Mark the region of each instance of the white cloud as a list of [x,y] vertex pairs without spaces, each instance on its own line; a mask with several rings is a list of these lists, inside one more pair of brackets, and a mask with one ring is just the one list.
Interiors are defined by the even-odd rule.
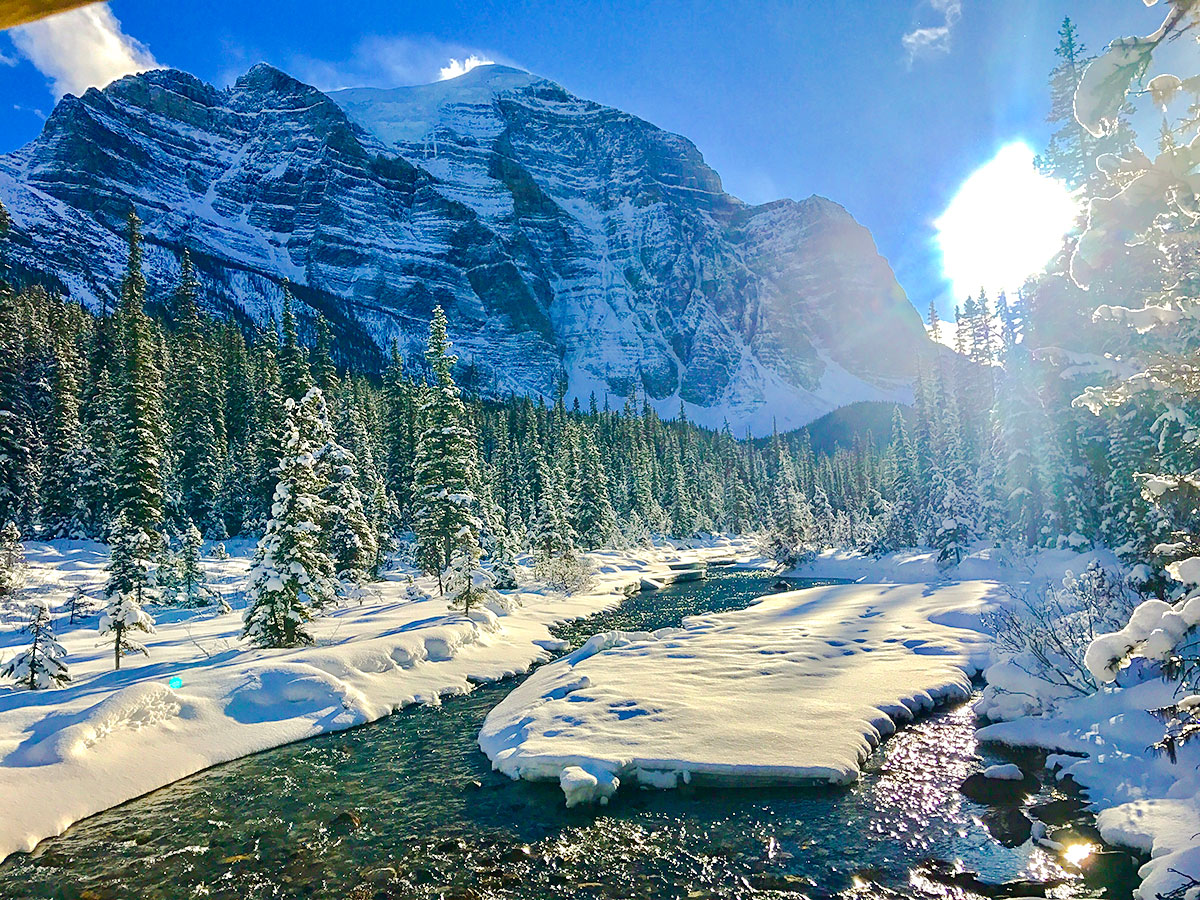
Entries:
[[942,22],[934,26],[918,27],[903,35],[901,41],[910,65],[916,57],[948,52],[953,31],[962,14],[962,0],[928,0],[929,6],[942,17]]
[[106,3],[96,3],[11,29],[10,36],[16,50],[51,80],[51,88],[56,97],[69,93],[80,95],[89,87],[102,87],[123,76],[160,67],[149,50],[140,42],[126,34]]
[[368,36],[357,43],[349,59],[333,61],[302,57],[293,58],[286,68],[299,78],[325,91],[349,87],[392,87],[403,85],[422,84],[459,76],[476,66],[505,60],[496,54],[458,44],[438,40],[396,36]]
[[463,59],[448,59],[448,64],[439,69],[438,80],[447,80],[459,77],[481,65],[490,65],[496,62],[491,59],[473,54]]
[[28,107],[18,104],[13,104],[13,110],[19,112],[28,113],[44,121],[47,119],[47,114],[39,109]]

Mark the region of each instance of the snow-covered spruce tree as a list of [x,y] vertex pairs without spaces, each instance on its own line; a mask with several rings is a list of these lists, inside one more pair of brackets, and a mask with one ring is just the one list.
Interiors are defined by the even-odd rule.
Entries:
[[124,516],[127,529],[140,531],[152,540],[155,549],[163,515],[163,462],[166,425],[163,409],[163,382],[153,324],[144,312],[146,284],[142,269],[142,247],[141,222],[131,209],[128,220],[128,260],[116,322],[118,331],[117,370],[118,412],[115,433],[116,442],[113,481],[115,508]]
[[79,371],[82,362],[69,335],[58,335],[55,341],[51,381],[52,403],[43,458],[41,495],[43,536],[47,538],[83,538],[88,532],[85,473],[87,465],[83,442]]
[[299,340],[297,325],[293,309],[293,299],[290,287],[285,281],[282,307],[281,328],[282,336],[278,354],[279,375],[284,399],[301,400],[312,386],[306,350]]
[[588,574],[587,565],[578,553],[575,534],[566,515],[567,498],[562,483],[562,476],[551,468],[543,457],[539,461],[539,476],[540,492],[535,517],[530,529],[529,540],[535,563],[535,576],[553,588],[571,593],[587,584]]
[[450,354],[446,316],[439,305],[433,311],[426,356],[435,381],[424,390],[420,405],[421,427],[416,450],[414,481],[414,527],[418,542],[418,557],[425,572],[438,576],[440,593],[445,593],[444,572],[459,549],[467,554],[478,553],[480,524],[475,512],[478,505],[474,492],[476,477],[476,449],[473,434],[467,426],[465,409],[451,370],[457,358]]
[[[1097,320],[1123,323],[1152,339],[1146,351],[1129,358],[1133,372],[1110,383],[1087,388],[1074,402],[1096,413],[1134,403],[1158,412],[1152,428],[1157,437],[1156,471],[1139,475],[1145,498],[1154,505],[1171,533],[1153,552],[1180,586],[1166,598],[1142,602],[1121,630],[1099,637],[1089,648],[1086,663],[1098,680],[1111,683],[1131,656],[1142,656],[1159,665],[1164,676],[1179,681],[1179,700],[1156,712],[1168,726],[1158,748],[1174,759],[1178,746],[1200,736],[1200,653],[1197,648],[1200,613],[1200,470],[1196,448],[1200,441],[1200,277],[1194,268],[1200,244],[1200,82],[1194,71],[1181,78],[1172,74],[1158,74],[1144,86],[1152,101],[1166,114],[1178,97],[1193,95],[1181,121],[1165,137],[1154,160],[1132,154],[1110,166],[1127,170],[1129,182],[1114,196],[1091,199],[1087,225],[1071,257],[1070,272],[1076,284],[1086,289],[1131,245],[1152,246],[1160,263],[1157,283],[1144,285],[1142,307],[1100,305],[1094,314]],[[1076,119],[1093,135],[1109,134],[1135,87],[1148,71],[1157,48],[1171,38],[1191,39],[1200,27],[1200,3],[1171,3],[1161,27],[1150,36],[1118,40],[1084,72],[1075,95]]]
[[443,577],[447,604],[452,608],[459,609],[469,616],[471,610],[479,607],[494,596],[492,574],[480,568],[478,549],[461,543],[455,550],[450,563]]
[[813,525],[811,531],[811,540],[817,550],[832,546],[836,546],[835,523],[835,512],[824,487],[818,484],[815,489],[811,507],[813,515]]
[[180,605],[188,607],[207,606],[217,602],[223,602],[209,584],[201,562],[201,555],[203,540],[200,530],[190,521],[180,537],[180,547],[175,559],[176,577],[176,602]]
[[66,656],[65,648],[56,640],[49,610],[44,602],[36,602],[32,608],[32,615],[24,630],[30,635],[30,643],[27,648],[19,652],[0,669],[0,678],[10,678],[27,689],[34,690],[63,686],[71,680],[64,660]]
[[0,281],[0,520],[14,522],[28,533],[36,518],[38,482],[40,478],[38,467],[37,438],[27,374],[24,366],[26,337],[22,329],[21,299],[6,282]]
[[379,563],[379,548],[375,531],[365,513],[363,498],[358,485],[359,474],[357,459],[350,450],[331,438],[322,452],[328,474],[329,482],[322,495],[326,509],[324,531],[329,553],[333,560],[336,577],[352,590],[358,589],[375,574]]
[[506,530],[498,536],[492,551],[492,570],[493,586],[499,590],[512,590],[518,587],[517,573],[511,534]]
[[922,494],[918,480],[918,468],[915,448],[908,432],[903,413],[897,408],[894,413],[892,425],[893,434],[888,453],[890,468],[890,492],[893,499],[892,508],[883,525],[883,533],[879,549],[896,549],[916,546],[918,541]]
[[388,493],[384,476],[379,466],[381,443],[377,440],[384,426],[379,406],[371,402],[368,395],[358,395],[363,386],[362,380],[352,379],[346,382],[350,390],[342,405],[335,429],[339,443],[353,454],[358,474],[355,481],[376,550],[370,573],[377,573],[394,544],[394,531],[400,520],[400,514],[393,497]]
[[13,522],[9,520],[0,531],[0,607],[7,607],[15,601],[25,586],[27,577],[27,567],[19,530]]
[[414,476],[414,463],[417,439],[417,403],[412,384],[405,376],[403,360],[398,346],[394,341],[390,351],[389,363],[384,373],[381,396],[382,440],[382,456],[380,464],[387,490],[394,503],[398,519],[407,520],[411,511]]
[[799,488],[791,455],[776,433],[773,439],[775,466],[770,506],[771,521],[762,541],[762,549],[765,554],[782,565],[789,567],[795,566],[811,552],[810,542],[814,531],[814,519],[811,506]]
[[1100,135],[1093,134],[1075,118],[1075,93],[1092,58],[1079,38],[1075,25],[1068,16],[1063,21],[1058,33],[1060,40],[1054,51],[1058,62],[1050,77],[1051,109],[1046,121],[1055,127],[1046,152],[1035,161],[1044,173],[1064,181],[1073,189],[1101,176],[1094,163],[1100,155],[1127,152],[1133,147],[1134,138],[1125,121],[1126,114],[1115,119],[1113,128]]
[[68,615],[68,624],[73,625],[83,618],[95,613],[94,599],[81,588],[75,588],[67,599],[66,607]]
[[269,334],[261,334],[252,347],[250,385],[253,398],[247,427],[250,434],[247,464],[247,476],[252,486],[253,502],[245,517],[246,525],[262,526],[269,517],[277,479],[276,469],[285,452],[287,433],[285,400],[275,348],[275,337]]
[[111,554],[105,591],[106,607],[99,620],[99,633],[103,636],[111,636],[114,646],[114,669],[119,669],[123,655],[134,651],[148,655],[146,648],[133,637],[133,632],[154,633],[154,619],[142,608],[152,597],[151,560],[158,548],[159,538],[133,522],[125,512],[120,512],[113,524],[109,538]]
[[311,356],[311,372],[315,385],[322,390],[327,402],[336,410],[339,405],[338,400],[341,390],[341,383],[331,354],[332,336],[328,322],[323,315],[318,315],[316,322],[316,340]]
[[609,499],[610,489],[608,477],[595,442],[585,431],[580,437],[580,453],[572,507],[575,530],[584,547],[592,549],[606,548],[612,545],[619,533],[615,514]]
[[249,605],[245,614],[243,636],[260,647],[289,647],[313,643],[306,626],[315,612],[336,601],[334,563],[326,549],[321,530],[329,515],[322,495],[329,486],[322,455],[332,436],[321,390],[312,387],[299,402],[289,398],[285,402],[284,454],[276,469],[277,483],[266,531],[258,543],[249,578]]
[[960,424],[954,404],[948,404],[944,409],[939,445],[938,462],[931,473],[929,493],[929,505],[931,544],[938,552],[938,562],[947,565],[956,565],[968,551],[969,546],[979,535],[979,501],[974,489],[976,485],[964,444]]
[[111,320],[101,319],[97,324],[96,348],[88,365],[94,374],[91,389],[85,393],[83,412],[84,455],[79,474],[87,537],[102,540],[107,533],[113,514],[113,474],[116,452],[116,432],[119,415],[119,401],[110,368],[112,361],[107,358],[107,333],[111,330]]

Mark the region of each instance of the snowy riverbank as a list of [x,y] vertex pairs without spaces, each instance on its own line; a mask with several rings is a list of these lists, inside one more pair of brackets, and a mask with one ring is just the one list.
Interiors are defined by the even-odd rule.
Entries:
[[[506,602],[464,618],[428,593],[433,583],[420,578],[412,591],[406,575],[395,573],[372,587],[364,603],[337,609],[313,622],[316,646],[291,650],[256,650],[239,640],[242,623],[239,607],[251,546],[232,546],[229,560],[204,560],[212,584],[232,602],[236,611],[223,615],[211,610],[155,610],[158,631],[145,641],[150,655],[127,657],[120,671],[113,672],[111,645],[98,639],[95,616],[67,628],[61,609],[55,612],[60,641],[66,647],[73,683],[64,689],[32,692],[0,687],[0,806],[10,812],[0,820],[0,857],[29,848],[80,819],[221,762],[308,737],[369,722],[413,703],[437,703],[442,697],[466,694],[476,685],[523,672],[557,646],[548,629],[553,624],[613,607],[644,578],[666,575],[672,563],[752,555],[749,544],[717,539],[695,549],[662,549],[591,554],[597,573],[591,589],[571,597],[528,590],[506,594]],[[107,549],[94,543],[27,544],[31,589],[59,608],[74,589],[96,590],[103,583]],[[12,655],[20,636],[6,630],[0,638],[0,662]]]
[[[997,659],[987,675],[993,696],[980,708],[996,721],[978,730],[980,740],[1048,750],[1048,778],[1072,780],[1085,791],[1103,839],[1110,844],[1130,847],[1151,857],[1139,872],[1143,882],[1136,896],[1149,900],[1186,884],[1183,872],[1200,879],[1200,741],[1179,748],[1177,763],[1148,749],[1163,736],[1163,724],[1146,710],[1162,707],[1176,699],[1173,685],[1154,678],[1144,681],[1129,676],[1088,696],[1072,695],[1030,678],[1020,669]],[[1112,571],[1122,571],[1121,563],[1108,551],[1043,551],[1013,558],[993,548],[980,548],[949,572],[939,570],[933,554],[925,552],[895,553],[876,559],[849,552],[827,552],[797,573],[814,577],[836,577],[904,583],[984,576],[1009,585],[1013,598],[1060,584],[1066,572],[1080,573],[1094,560]],[[1039,715],[1018,715],[1027,706],[1039,707]],[[1200,888],[1187,896],[1200,896]]]
[[873,747],[904,721],[944,700],[969,696],[971,675],[987,661],[987,638],[979,626],[979,613],[998,588],[994,582],[970,581],[937,586],[860,584],[820,587],[769,596],[745,610],[686,619],[681,628],[648,633],[599,634],[574,653],[536,671],[488,714],[479,743],[496,768],[514,778],[560,781],[568,804],[608,799],[623,779],[662,789],[693,781],[737,785],[852,781]]
[[[599,635],[577,651],[541,669],[510,693],[487,717],[479,743],[498,769],[514,778],[559,781],[568,804],[608,800],[622,781],[664,789],[695,780],[727,785],[852,780],[870,748],[916,710],[968,693],[968,673],[1000,665],[979,613],[1061,584],[1067,572],[1081,573],[1093,561],[1117,571],[1121,564],[1107,551],[1047,551],[1015,557],[982,545],[956,568],[942,569],[931,552],[900,552],[879,558],[829,550],[793,573],[805,577],[855,579],[857,583],[773,595],[743,611],[687,619],[682,628],[649,633]],[[1085,790],[1104,840],[1149,854],[1138,896],[1148,900],[1185,882],[1178,872],[1200,873],[1200,742],[1181,748],[1177,765],[1147,750],[1162,735],[1162,725],[1145,710],[1169,703],[1173,688],[1157,679],[1068,699],[1052,696],[1040,715],[1021,715],[1020,695],[997,703],[996,689],[1030,691],[1028,680],[1012,687],[1010,667],[994,674],[990,700],[979,709],[1013,719],[981,727],[979,739],[1049,750],[1047,779],[1071,778]]]

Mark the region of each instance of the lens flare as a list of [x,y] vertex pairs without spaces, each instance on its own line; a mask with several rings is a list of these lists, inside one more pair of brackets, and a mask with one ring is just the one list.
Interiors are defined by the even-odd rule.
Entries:
[[958,303],[983,287],[993,299],[1000,291],[1015,293],[1029,276],[1041,271],[1060,249],[1064,235],[1072,228],[1078,213],[1078,202],[1063,183],[1036,171],[1033,151],[1022,142],[1009,143],[965,181],[943,214],[934,222],[943,261],[943,274],[950,281]]

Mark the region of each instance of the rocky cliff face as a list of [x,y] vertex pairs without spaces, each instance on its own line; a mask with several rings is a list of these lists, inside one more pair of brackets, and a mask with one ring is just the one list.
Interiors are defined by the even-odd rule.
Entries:
[[480,67],[453,81],[391,90],[357,89],[325,94],[263,64],[223,91],[181,72],[161,69],[60,101],[37,141],[0,159],[0,194],[18,228],[9,252],[21,268],[52,271],[72,294],[93,305],[111,303],[123,264],[123,223],[131,203],[145,222],[151,282],[169,290],[185,247],[198,262],[207,302],[217,311],[263,321],[278,310],[282,278],[290,279],[304,304],[330,318],[346,358],[371,361],[395,339],[416,360],[432,308],[444,305],[459,356],[482,391],[552,394],[564,382],[571,396],[620,399],[637,390],[670,415],[683,403],[692,419],[760,432],[802,424],[848,401],[902,397],[925,337],[921,323],[866,230],[839,205],[819,197],[751,206],[728,195],[692,143],[625,113],[574,97],[552,82],[501,66]]

